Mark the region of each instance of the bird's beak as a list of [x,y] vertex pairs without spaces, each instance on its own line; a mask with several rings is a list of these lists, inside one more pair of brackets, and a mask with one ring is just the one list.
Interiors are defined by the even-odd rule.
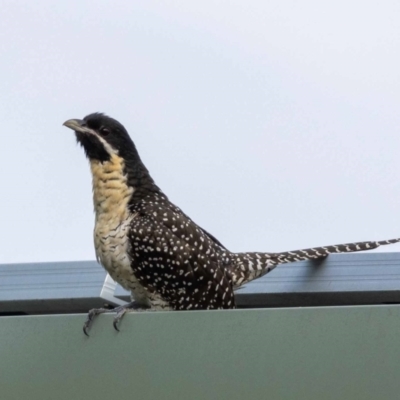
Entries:
[[87,130],[88,129],[83,126],[83,121],[78,119],[71,119],[64,122],[63,125],[77,132],[86,132]]

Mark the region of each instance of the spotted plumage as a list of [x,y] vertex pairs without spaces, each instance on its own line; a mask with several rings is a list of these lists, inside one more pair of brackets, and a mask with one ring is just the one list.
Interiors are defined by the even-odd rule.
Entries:
[[[94,113],[81,120],[69,120],[63,124],[75,131],[78,143],[82,145],[90,164],[93,180],[93,198],[95,214],[94,242],[98,260],[111,276],[115,280],[132,293],[133,302],[127,307],[118,307],[114,327],[128,309],[179,310],[224,309],[235,308],[234,290],[242,285],[267,273],[280,264],[302,260],[323,258],[332,253],[343,253],[372,249],[382,245],[399,242],[399,239],[377,242],[363,242],[278,253],[234,253],[229,251],[214,237],[195,223],[175,205],[170,202],[168,198],[155,183],[140,158],[135,146],[124,127],[117,121],[102,114]],[[106,310],[91,310],[84,328],[86,332],[94,316]]]

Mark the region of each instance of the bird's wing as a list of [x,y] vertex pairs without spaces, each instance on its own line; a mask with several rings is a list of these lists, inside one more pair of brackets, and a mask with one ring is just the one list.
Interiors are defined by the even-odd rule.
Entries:
[[188,217],[180,208],[169,202],[167,204],[157,207],[156,205],[146,204],[145,214],[154,216],[158,220],[167,228],[171,230],[177,237],[184,240],[192,246],[200,251],[207,251],[208,248],[212,248],[216,251],[229,252],[221,242],[204,229],[199,226]]
[[197,309],[234,308],[234,299],[233,290],[226,269],[221,266],[220,257],[213,253],[212,247],[203,232],[190,224],[175,225],[180,221],[170,219],[172,224],[168,224],[163,212],[159,210],[161,214],[146,214],[137,216],[132,222],[130,233],[132,268],[138,280],[146,287],[158,293],[175,309]]
[[[187,215],[178,207],[172,203],[168,201],[167,207],[163,207],[163,220],[166,226],[168,226],[172,229],[174,224],[174,229],[177,228],[179,232],[181,225],[185,225],[191,230],[195,230],[195,228],[201,232],[210,240],[220,247],[223,251],[224,250],[228,251],[224,245],[214,236],[206,230],[198,225]],[[154,209],[154,204],[153,206],[149,206]]]

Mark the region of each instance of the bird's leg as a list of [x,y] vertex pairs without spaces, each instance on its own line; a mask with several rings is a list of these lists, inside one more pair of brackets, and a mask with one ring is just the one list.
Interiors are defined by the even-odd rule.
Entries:
[[118,324],[127,312],[134,311],[143,311],[148,310],[151,308],[150,307],[140,304],[134,301],[131,302],[126,304],[118,307],[117,307],[111,311],[116,312],[116,316],[114,317],[113,324],[114,328],[118,331],[119,331]]
[[83,326],[83,330],[86,336],[89,336],[88,332],[96,316],[97,316],[103,313],[108,313],[113,312],[117,314],[114,318],[113,325],[116,330],[119,331],[118,326],[119,322],[127,312],[132,311],[141,311],[148,310],[150,307],[138,303],[134,301],[127,304],[110,309],[105,308],[91,309],[88,313],[87,318]]
[[93,322],[95,317],[100,314],[110,312],[114,310],[112,309],[103,308],[99,308],[97,309],[91,309],[88,313],[86,320],[83,327],[83,331],[86,336],[89,336],[88,331],[91,326]]

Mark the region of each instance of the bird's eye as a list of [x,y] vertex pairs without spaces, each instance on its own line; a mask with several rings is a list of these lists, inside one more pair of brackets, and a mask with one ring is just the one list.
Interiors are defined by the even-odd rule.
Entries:
[[106,136],[110,133],[109,129],[103,127],[100,129],[100,134],[101,132],[102,136]]

